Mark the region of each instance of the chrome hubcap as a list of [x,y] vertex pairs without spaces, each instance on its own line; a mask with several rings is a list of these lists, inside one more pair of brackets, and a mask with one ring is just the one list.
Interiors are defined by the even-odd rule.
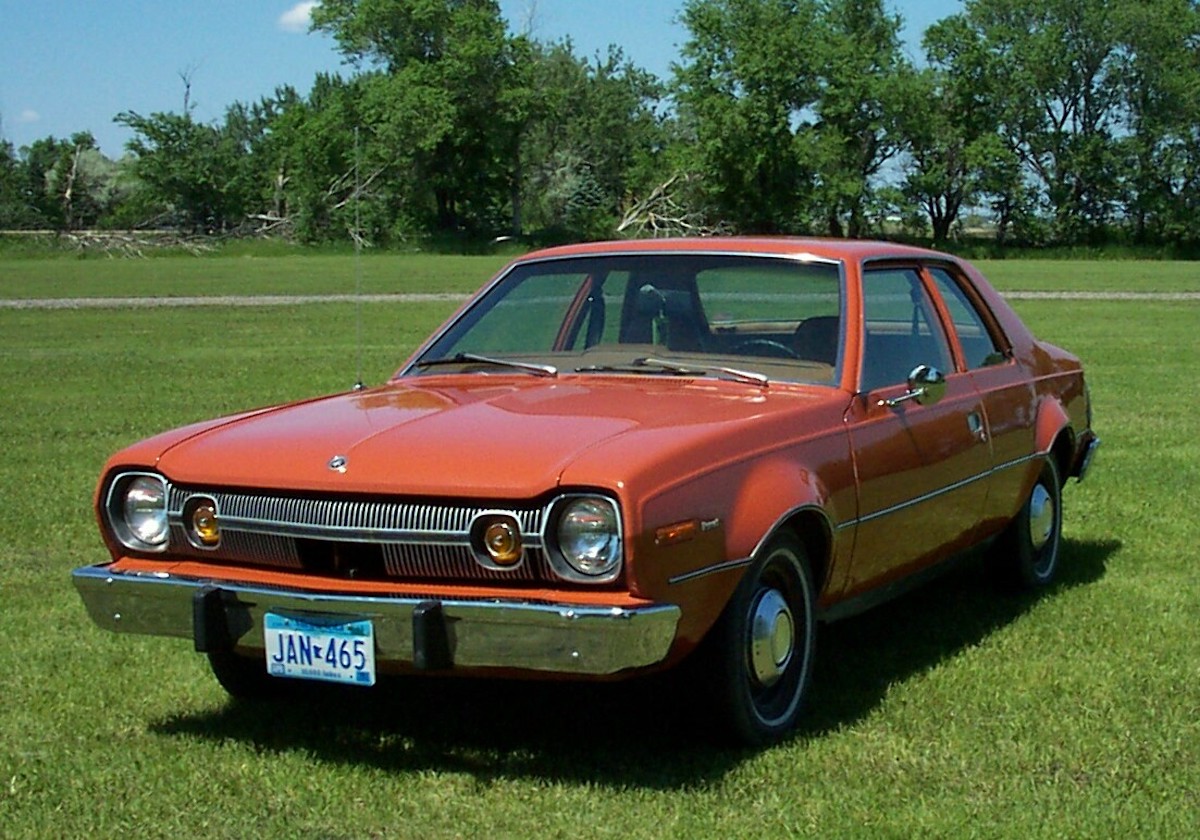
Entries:
[[782,593],[775,589],[769,589],[760,594],[753,607],[750,633],[751,663],[754,677],[761,686],[770,687],[782,677],[787,668],[794,653],[795,627],[793,615]]
[[1034,489],[1029,504],[1029,522],[1030,540],[1035,551],[1041,550],[1047,543],[1053,534],[1055,522],[1055,504],[1051,495],[1044,485],[1039,483]]

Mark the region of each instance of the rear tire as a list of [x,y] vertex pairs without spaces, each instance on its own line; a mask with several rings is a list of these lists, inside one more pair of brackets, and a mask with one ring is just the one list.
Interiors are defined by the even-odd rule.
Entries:
[[1053,582],[1058,571],[1062,521],[1061,496],[1061,480],[1055,459],[1051,455],[1044,463],[1037,480],[1021,509],[999,538],[992,551],[992,561],[1002,582],[1020,589],[1033,590],[1044,588]]
[[714,683],[716,708],[727,734],[741,744],[758,747],[779,742],[792,731],[798,719],[811,682],[816,636],[815,593],[811,570],[803,545],[791,534],[781,533],[772,538],[758,553],[705,643],[707,677]]

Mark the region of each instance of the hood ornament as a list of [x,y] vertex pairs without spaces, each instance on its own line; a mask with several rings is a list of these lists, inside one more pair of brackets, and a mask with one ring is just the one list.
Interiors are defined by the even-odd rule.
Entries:
[[328,461],[328,468],[333,471],[340,473],[345,473],[347,469],[348,460],[345,455],[335,455]]

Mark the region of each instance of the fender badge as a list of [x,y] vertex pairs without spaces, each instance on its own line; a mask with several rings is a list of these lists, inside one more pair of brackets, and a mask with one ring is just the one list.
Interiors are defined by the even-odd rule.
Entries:
[[334,455],[328,463],[328,469],[341,473],[346,473],[348,460],[346,456],[342,455]]

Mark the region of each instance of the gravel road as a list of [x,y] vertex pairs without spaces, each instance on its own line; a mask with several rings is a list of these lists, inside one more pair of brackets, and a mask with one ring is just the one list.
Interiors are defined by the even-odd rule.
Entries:
[[[406,294],[365,294],[299,295],[124,297],[0,299],[0,309],[37,310],[78,309],[124,309],[211,306],[267,306],[365,302],[378,303],[462,302],[468,296],[455,293],[410,293]],[[1088,291],[1045,292],[1041,291],[1011,291],[1002,294],[1009,300],[1109,300],[1154,301],[1200,301],[1200,291],[1174,292]]]
[[452,293],[413,293],[409,294],[364,294],[360,296],[349,294],[315,295],[195,296],[147,297],[115,297],[0,299],[0,309],[111,309],[216,306],[266,306],[364,302],[377,303],[462,302],[467,295]]

